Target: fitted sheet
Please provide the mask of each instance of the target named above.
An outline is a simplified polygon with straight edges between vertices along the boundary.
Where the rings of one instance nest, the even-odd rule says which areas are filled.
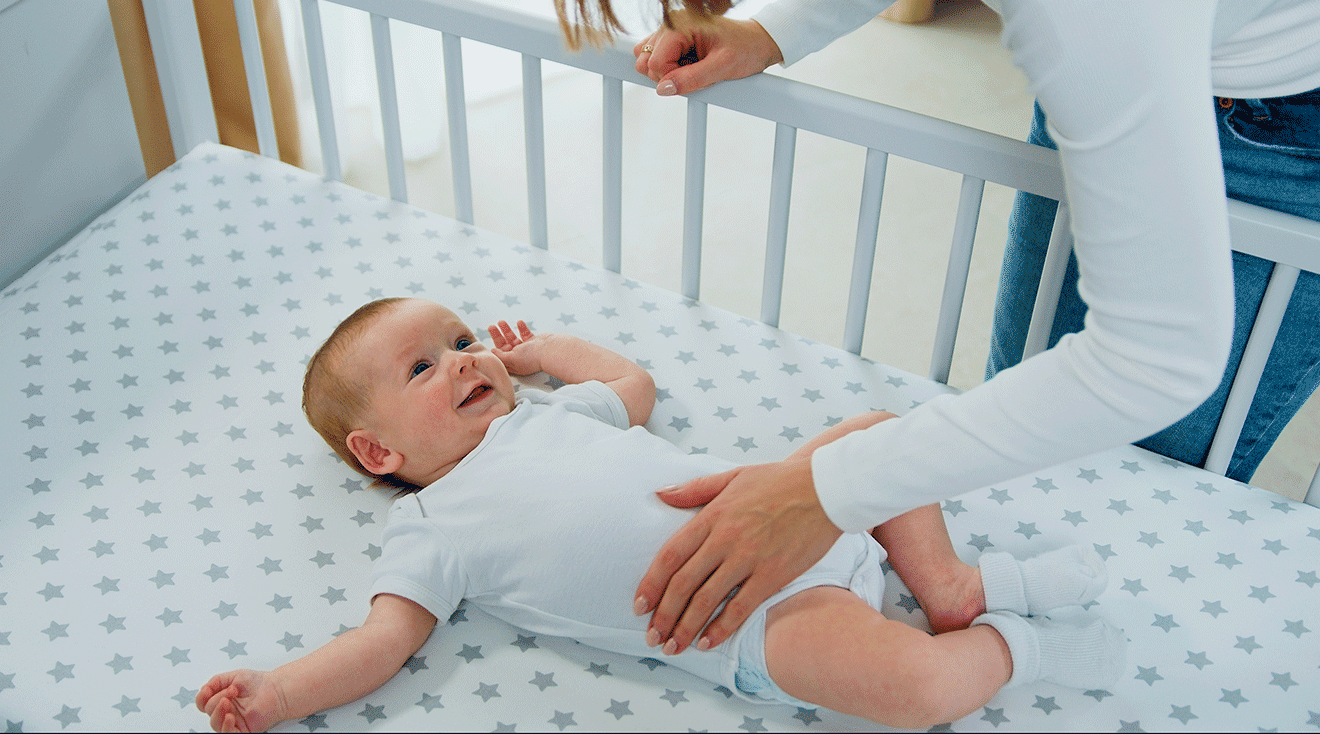
[[[206,729],[192,699],[211,674],[238,667],[269,668],[309,652],[366,617],[368,580],[390,498],[344,466],[305,423],[298,403],[304,362],[340,319],[366,300],[394,295],[427,297],[449,305],[476,329],[499,319],[525,319],[537,330],[576,333],[635,359],[656,377],[659,401],[647,427],[682,447],[749,463],[781,458],[826,427],[863,410],[906,411],[950,388],[638,282],[241,151],[206,143],[149,182],[0,294],[0,383],[5,386],[0,448],[10,472],[0,546],[0,721],[21,730]],[[990,548],[1025,556],[1078,541],[1095,547],[1108,561],[1111,586],[1091,608],[1125,630],[1131,641],[1127,671],[1110,691],[1079,691],[1044,683],[1011,690],[951,726],[953,730],[1175,730],[1320,727],[1320,510],[1127,446],[981,490],[943,504],[955,549],[970,563]],[[282,725],[284,730],[813,730],[875,727],[822,709],[751,705],[656,658],[632,659],[512,628],[462,606],[384,688],[352,704]],[[920,608],[888,568],[886,614],[924,628]]]

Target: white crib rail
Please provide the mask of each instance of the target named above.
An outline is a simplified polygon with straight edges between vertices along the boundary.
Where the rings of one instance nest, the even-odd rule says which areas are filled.
[[[762,321],[776,326],[780,315],[796,133],[805,130],[863,147],[867,150],[843,347],[860,354],[865,329],[886,166],[889,154],[964,174],[930,371],[931,379],[947,382],[981,199],[987,181],[1061,201],[1024,351],[1027,358],[1045,347],[1071,245],[1063,183],[1056,152],[1005,137],[772,75],[758,75],[695,92],[688,99],[681,290],[690,299],[699,296],[708,104],[776,122],[761,311]],[[651,86],[651,81],[634,70],[630,42],[575,53],[566,49],[557,26],[551,19],[464,0],[325,0],[371,13],[391,196],[401,202],[407,199],[389,42],[389,22],[395,20],[441,31],[457,220],[474,223],[460,45],[463,37],[522,53],[530,240],[539,248],[548,244],[540,61],[544,59],[599,74],[603,80],[603,266],[618,273],[621,263],[622,81]],[[1320,273],[1320,224],[1230,200],[1230,222],[1235,248],[1279,263],[1212,450],[1210,469],[1224,473],[1298,268]],[[199,53],[191,6],[150,0],[148,18],[177,149],[216,137],[214,124],[198,123],[201,95],[182,90],[167,77]],[[342,179],[317,0],[301,0],[309,61],[326,177]],[[264,106],[264,73],[250,0],[235,0],[255,109]],[[259,134],[273,136],[268,107],[257,114]],[[1320,505],[1320,469],[1306,501]]]

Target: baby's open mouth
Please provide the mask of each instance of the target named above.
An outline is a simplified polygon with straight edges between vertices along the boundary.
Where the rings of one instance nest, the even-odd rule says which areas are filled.
[[[489,385],[478,385],[459,405],[460,408],[479,400],[492,389]]]

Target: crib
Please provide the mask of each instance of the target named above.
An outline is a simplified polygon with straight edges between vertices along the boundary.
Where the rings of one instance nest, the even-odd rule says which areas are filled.
[[[449,303],[472,326],[527,315],[534,328],[579,334],[636,360],[654,374],[660,396],[647,428],[684,448],[749,463],[779,459],[828,426],[863,410],[905,411],[952,388],[947,381],[982,189],[988,181],[1062,200],[1057,158],[1051,151],[770,75],[719,85],[688,100],[681,286],[675,293],[622,271],[622,84],[648,82],[632,70],[631,44],[574,54],[565,51],[556,25],[544,18],[461,0],[334,0],[371,13],[390,178],[389,199],[342,184],[333,114],[324,93],[317,105],[325,177],[268,158],[274,145],[251,4],[236,0],[263,156],[218,145],[206,90],[191,3],[149,3],[149,24],[179,161],[128,196],[0,293],[5,418],[0,429],[12,483],[0,546],[0,717],[11,730],[176,730],[208,726],[192,699],[211,674],[238,667],[271,668],[316,648],[364,619],[366,586],[390,499],[342,464],[302,419],[298,393],[304,362],[338,321],[367,299],[413,294]],[[1314,223],[1231,201],[1233,247],[1279,262],[1255,331],[1208,471],[1127,447],[1096,454],[943,503],[954,545],[967,561],[992,548],[1023,556],[1080,541],[1105,556],[1112,580],[1097,608],[1131,638],[1128,670],[1111,690],[1078,691],[1044,683],[1006,691],[949,730],[1219,730],[1320,727],[1320,502],[1314,481],[1306,505],[1220,476],[1261,363],[1298,270],[1320,271],[1320,228]],[[512,627],[462,606],[385,687],[359,701],[280,726],[285,730],[850,730],[876,727],[824,709],[750,705],[655,658],[627,658]],[[930,375],[920,376],[860,356],[888,156],[957,171],[964,177]],[[779,329],[795,142],[799,129],[853,143],[866,162],[846,313],[842,345],[825,345]],[[764,271],[728,274],[761,283],[762,306],[756,319],[704,304],[700,296],[705,132],[709,105],[764,118],[775,124]],[[548,249],[542,60],[583,68],[602,78],[604,250],[599,264],[571,260]],[[496,235],[473,217],[462,88],[463,38],[523,53],[529,241]],[[456,216],[433,214],[408,204],[390,59],[390,25],[402,21],[442,30]],[[1068,248],[1066,202],[1060,210],[1027,350],[1040,350]],[[302,0],[313,83],[326,88],[317,0]],[[925,617],[891,571],[884,611],[919,628]],[[527,388],[554,389],[534,377]]]

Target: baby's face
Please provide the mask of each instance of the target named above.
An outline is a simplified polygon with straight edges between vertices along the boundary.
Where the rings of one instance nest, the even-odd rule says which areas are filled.
[[[401,455],[404,464],[392,473],[423,487],[442,476],[480,443],[493,419],[508,414],[514,406],[514,387],[502,360],[484,347],[470,329],[450,310],[425,300],[407,300],[381,315],[365,332],[347,356],[346,369],[363,384],[371,386],[366,428],[382,446]]]

